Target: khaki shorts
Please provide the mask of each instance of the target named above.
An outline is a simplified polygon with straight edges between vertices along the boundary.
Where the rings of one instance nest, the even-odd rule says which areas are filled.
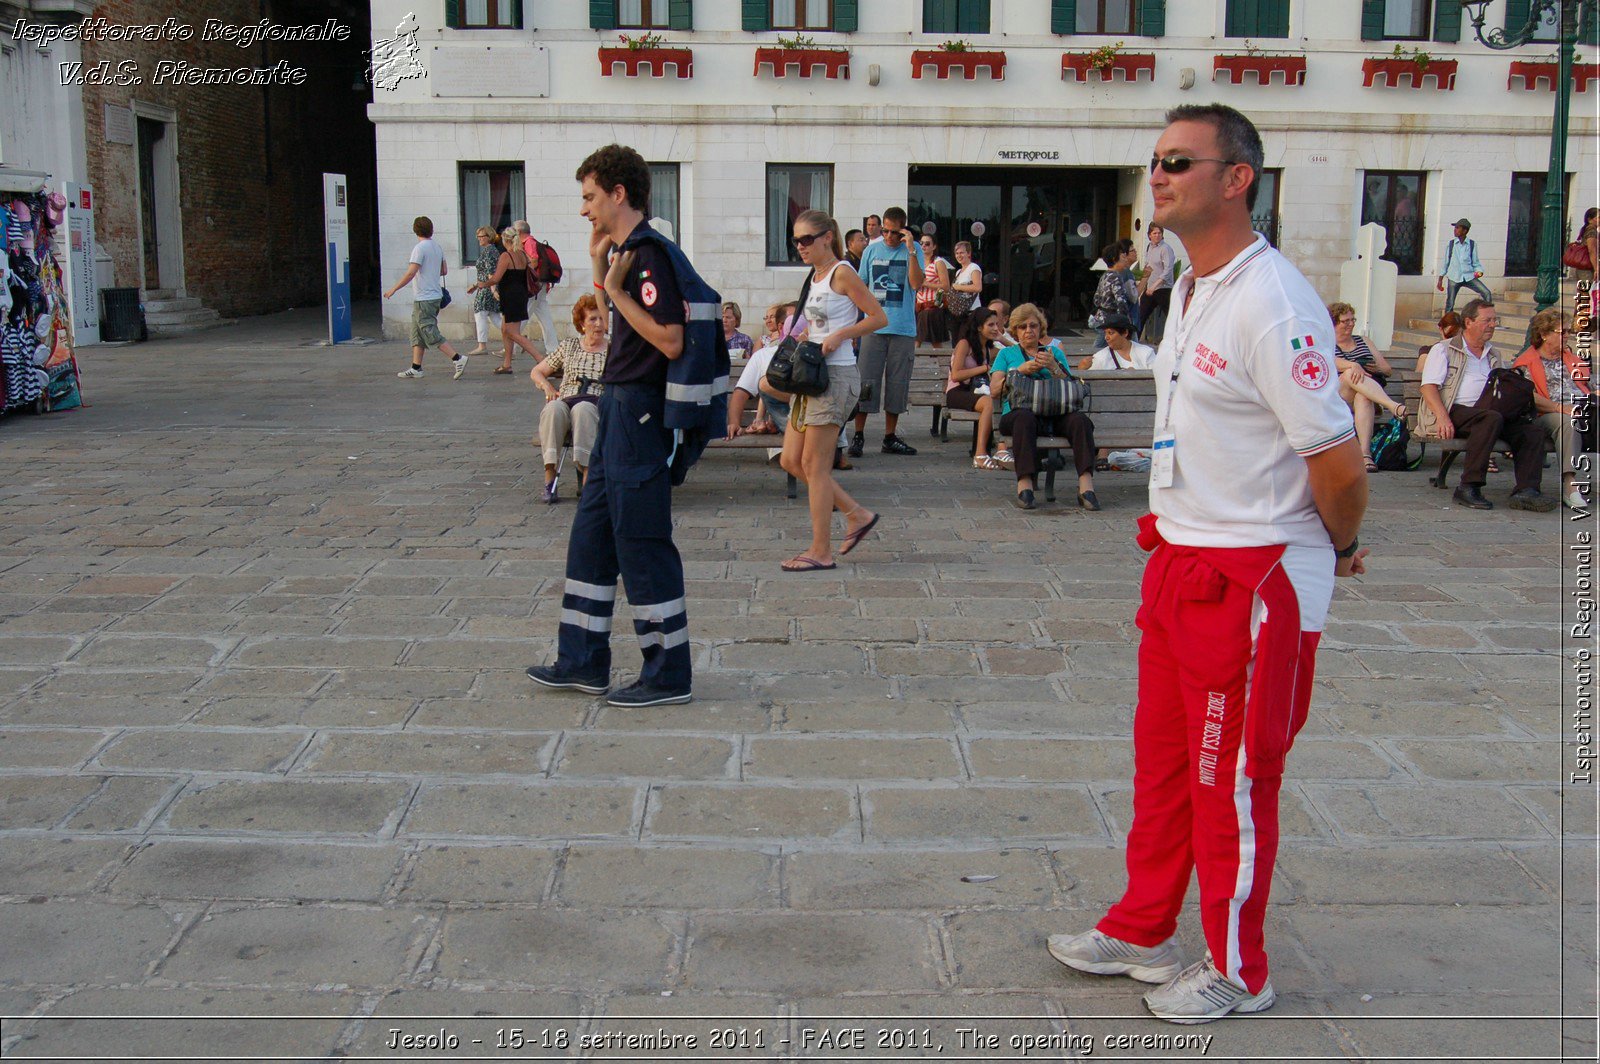
[[[817,426],[841,426],[849,418],[856,406],[860,391],[860,378],[857,366],[853,365],[828,365],[829,386],[821,396],[796,397],[791,408],[791,416],[797,428]]]
[[[440,308],[440,299],[417,301],[413,303],[411,326],[411,344],[416,347],[439,347],[446,341],[438,327],[437,319]]]

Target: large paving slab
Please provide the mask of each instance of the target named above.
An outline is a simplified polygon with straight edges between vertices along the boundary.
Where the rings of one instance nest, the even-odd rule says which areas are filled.
[[[86,409],[0,422],[11,463],[0,489],[0,1045],[6,1057],[245,1054],[286,1059],[436,1055],[519,1030],[524,1058],[675,1059],[710,1050],[714,1030],[737,1059],[831,1059],[862,1030],[861,1057],[991,1058],[1028,1039],[1029,1058],[1381,1059],[1589,1055],[1595,1009],[1595,788],[1572,777],[1584,755],[1574,605],[1593,584],[1572,516],[1459,510],[1420,473],[1375,475],[1364,536],[1372,572],[1339,587],[1313,686],[1311,717],[1289,758],[1268,939],[1281,1004],[1270,1014],[1189,1031],[1149,1020],[1134,984],[1071,974],[1043,951],[1048,934],[1088,927],[1121,892],[1129,814],[1142,482],[1129,474],[1102,475],[1100,515],[1062,504],[1015,512],[1006,476],[971,471],[960,444],[929,440],[912,414],[916,458],[864,455],[845,483],[885,521],[835,572],[802,576],[776,568],[809,540],[804,502],[785,500],[780,476],[751,453],[710,453],[674,498],[697,675],[695,703],[631,711],[530,687],[521,670],[552,656],[573,490],[542,506],[531,386],[478,360],[458,383],[431,358],[422,381],[395,380],[406,354],[394,343],[319,349],[320,314],[294,311],[209,334],[85,352]],[[1187,951],[1203,950],[1192,892],[1178,931]],[[637,666],[625,624],[612,645],[621,679]]]

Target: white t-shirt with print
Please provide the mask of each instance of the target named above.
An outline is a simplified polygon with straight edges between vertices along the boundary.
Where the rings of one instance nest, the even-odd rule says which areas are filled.
[[[1174,475],[1170,487],[1150,487],[1150,504],[1162,536],[1171,543],[1207,547],[1244,547],[1286,544],[1328,549],[1331,543],[1313,502],[1306,459],[1355,436],[1352,411],[1339,397],[1334,359],[1335,341],[1324,303],[1298,270],[1259,235],[1224,268],[1198,279],[1189,268],[1175,285],[1169,321],[1153,368],[1157,393],[1156,433],[1175,433]]]

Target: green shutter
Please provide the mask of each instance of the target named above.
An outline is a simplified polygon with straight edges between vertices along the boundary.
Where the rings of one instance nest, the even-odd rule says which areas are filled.
[[[599,30],[613,30],[617,28],[616,0],[590,0],[589,4],[591,29]]]
[[[959,0],[957,15],[957,32],[966,33],[989,34],[991,25],[990,0]]]
[[[1138,31],[1140,35],[1150,37],[1162,37],[1165,33],[1166,0],[1139,0],[1140,21]]]
[[[693,0],[669,0],[669,29],[683,31],[693,31]]]
[[[1236,38],[1287,38],[1289,30],[1289,0],[1228,0],[1224,35]]]
[[[1361,40],[1384,40],[1386,7],[1385,0],[1363,0],[1361,15]]]
[[[742,27],[745,31],[756,32],[769,30],[771,26],[768,0],[742,0]]]
[[[923,33],[945,34],[957,32],[957,0],[923,0]]]
[[[510,20],[512,27],[519,29],[523,28],[523,0],[510,0]]]
[[[1447,0],[1442,0],[1435,5],[1433,33],[1432,38],[1435,42],[1452,43],[1459,42],[1461,35],[1463,10],[1459,3],[1452,3]]]
[[[834,0],[834,24],[833,28],[835,32],[851,33],[857,31],[859,20],[858,10],[859,6],[859,0]]]
[[[445,0],[445,24],[447,28],[460,28],[460,0]]]
[[[1259,26],[1258,35],[1265,38],[1287,38],[1289,34],[1289,0],[1261,0],[1260,5]]]
[[[1531,0],[1507,0],[1505,29],[1508,36],[1521,30],[1524,25],[1528,22],[1531,8]]]
[[[1600,46],[1600,6],[1592,2],[1584,9],[1582,23],[1579,28],[1579,41],[1590,46]]]
[[[1059,35],[1076,35],[1077,13],[1077,5],[1076,0],[1051,0],[1051,33]]]

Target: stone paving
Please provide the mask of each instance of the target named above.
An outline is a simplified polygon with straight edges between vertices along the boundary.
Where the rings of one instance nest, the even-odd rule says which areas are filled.
[[[1120,842],[1128,824],[1140,477],[1103,476],[1100,515],[1057,504],[1026,515],[1011,508],[1006,477],[968,471],[961,446],[928,440],[923,415],[907,418],[920,457],[865,456],[846,482],[885,522],[836,574],[798,576],[776,568],[808,539],[803,503],[784,500],[781,477],[748,452],[711,454],[676,497],[677,537],[688,567],[697,698],[691,706],[629,711],[532,689],[521,670],[552,655],[571,502],[540,506],[527,372],[493,378],[483,358],[456,384],[436,355],[421,382],[396,381],[402,347],[317,348],[321,312],[307,310],[179,339],[93,351],[84,361],[89,410],[0,422],[7,474],[0,486],[0,1004],[5,1056],[544,1057],[808,1059],[906,1055],[948,1059],[1192,1058],[1221,1059],[1594,1059],[1594,788],[1560,787],[1575,752],[1562,744],[1578,692],[1560,655],[1564,593],[1562,516],[1456,509],[1418,473],[1378,475],[1366,530],[1374,573],[1340,588],[1321,658],[1311,719],[1290,758],[1269,941],[1281,1003],[1270,1013],[1192,1029],[1145,1016],[1136,984],[1070,974],[1044,953],[1047,933],[1086,927],[1121,890]],[[605,1039],[659,1030],[698,1041],[674,1052]],[[1191,910],[1181,933],[1192,956],[1204,948]],[[630,635],[617,638],[620,670],[638,661]],[[423,1048],[390,1048],[396,1029]]]

